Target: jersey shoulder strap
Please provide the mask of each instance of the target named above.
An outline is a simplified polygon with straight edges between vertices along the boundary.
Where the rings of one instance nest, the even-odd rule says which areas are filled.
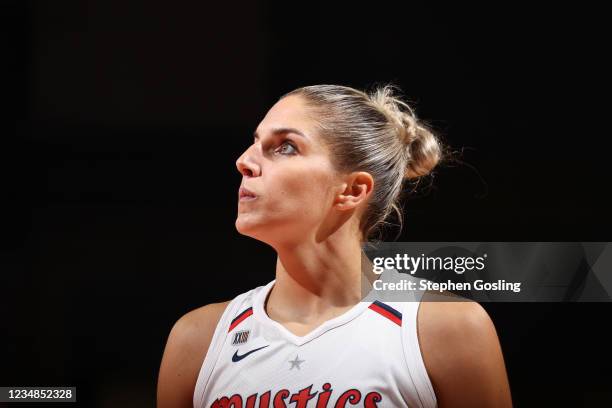
[[[252,309],[253,295],[264,286],[260,286],[240,294],[230,301],[218,322],[202,365],[197,379],[194,391],[193,402],[195,407],[200,407],[204,396],[204,391],[219,357],[224,340],[231,329],[232,325],[238,323],[236,319],[240,318],[239,314],[244,318]]]
[[[419,300],[403,302],[403,306],[401,336],[404,354],[407,365],[408,373],[422,406],[426,408],[433,408],[437,407],[437,401],[433,387],[425,366],[418,337],[417,324],[417,319],[419,308],[422,302]]]

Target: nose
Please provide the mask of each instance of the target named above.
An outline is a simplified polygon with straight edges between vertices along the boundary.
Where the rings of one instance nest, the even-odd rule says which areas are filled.
[[[238,170],[243,176],[247,176],[254,177],[259,176],[260,172],[260,167],[257,163],[253,156],[255,145],[252,145],[238,158],[236,162],[236,166]]]

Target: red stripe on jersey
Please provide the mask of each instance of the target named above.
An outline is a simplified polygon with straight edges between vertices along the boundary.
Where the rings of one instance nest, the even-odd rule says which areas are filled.
[[[398,325],[401,326],[401,322],[402,320],[393,314],[381,307],[374,303],[373,303],[368,307],[372,310],[378,313],[387,318]]]
[[[240,323],[248,317],[252,315],[253,313],[253,309],[249,308],[235,319],[234,320],[231,324],[228,330],[228,334],[232,330]]]

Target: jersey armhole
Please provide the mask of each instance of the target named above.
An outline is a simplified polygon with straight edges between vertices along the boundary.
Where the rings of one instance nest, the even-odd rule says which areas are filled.
[[[418,323],[417,318],[419,309],[422,302],[418,300],[404,302],[401,336],[405,359],[409,375],[415,386],[418,398],[423,408],[437,408],[437,399],[430,379],[425,366],[418,337]]]
[[[231,316],[235,315],[244,298],[252,292],[249,291],[235,297],[227,306],[217,324],[209,346],[198,375],[194,391],[193,402],[195,408],[201,407],[202,402],[207,385],[214,368],[217,363],[226,333],[228,328],[227,323]]]

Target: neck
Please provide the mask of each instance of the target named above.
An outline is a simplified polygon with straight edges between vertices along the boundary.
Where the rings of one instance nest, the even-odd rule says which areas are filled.
[[[369,288],[374,277],[367,265],[369,261],[363,253],[359,239],[343,239],[332,236],[322,242],[310,241],[303,241],[298,244],[277,247],[276,281],[266,304],[266,308],[270,317],[277,321],[307,324],[326,320],[342,313],[357,304],[363,298],[362,293]]]

